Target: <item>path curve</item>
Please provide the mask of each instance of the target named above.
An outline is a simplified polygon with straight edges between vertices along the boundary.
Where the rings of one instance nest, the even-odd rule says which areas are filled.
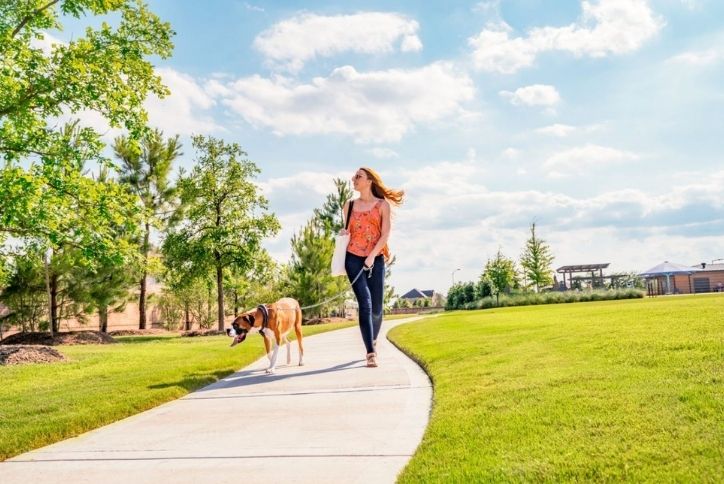
[[[77,437],[17,456],[0,464],[0,479],[4,484],[36,482],[51,483],[219,483],[234,482],[257,483],[315,483],[392,482],[409,460],[420,442],[428,422],[432,396],[432,386],[426,374],[411,360],[386,340],[386,331],[397,325],[420,318],[408,318],[384,323],[378,349],[380,366],[374,370],[364,367],[364,347],[357,327],[328,332],[305,339],[305,367],[278,365],[276,375],[264,375],[267,359],[261,359],[228,377],[176,400]],[[279,361],[286,363],[286,350],[280,350]],[[292,363],[298,358],[293,344]]]

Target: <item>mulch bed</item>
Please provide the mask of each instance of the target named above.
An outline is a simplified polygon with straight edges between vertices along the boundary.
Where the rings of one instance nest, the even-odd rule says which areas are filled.
[[[303,321],[303,325],[312,325],[343,322],[349,321],[348,319],[339,317],[327,317],[325,318],[314,318],[307,320]]]
[[[181,337],[190,337],[205,336],[209,336],[226,335],[226,331],[214,330],[193,330],[189,331],[185,331],[181,333]]]
[[[111,336],[138,336],[149,335],[164,334],[168,334],[169,332],[163,329],[159,329],[147,329],[139,330],[141,329],[127,330],[115,330],[107,333]]]
[[[34,363],[51,363],[65,360],[65,357],[55,349],[48,346],[30,345],[2,345],[0,348],[0,365],[12,365]]]
[[[0,341],[0,345],[43,345],[47,346],[62,345],[101,344],[111,344],[116,342],[110,335],[96,331],[75,331],[71,332],[56,333],[52,339],[49,332],[35,332],[17,333],[6,338]]]

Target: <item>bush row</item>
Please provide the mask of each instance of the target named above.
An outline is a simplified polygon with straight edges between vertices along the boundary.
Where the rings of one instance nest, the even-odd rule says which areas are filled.
[[[464,304],[460,309],[487,309],[497,307],[524,306],[531,305],[568,303],[626,299],[643,298],[645,294],[643,291],[636,289],[621,289],[617,290],[603,290],[587,292],[568,291],[562,292],[529,293],[510,295],[500,295],[499,303],[496,303],[495,297],[486,297]]]

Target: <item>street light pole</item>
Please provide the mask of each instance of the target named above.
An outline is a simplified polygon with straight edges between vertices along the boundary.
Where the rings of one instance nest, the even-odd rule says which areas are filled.
[[[452,279],[452,283],[453,287],[455,283],[454,280],[454,276],[455,272],[459,271],[460,270],[462,269],[460,268],[458,268],[453,271],[452,271],[451,275]]]

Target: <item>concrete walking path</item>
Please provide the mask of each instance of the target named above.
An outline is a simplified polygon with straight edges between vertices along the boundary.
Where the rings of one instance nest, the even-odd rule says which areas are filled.
[[[294,366],[298,359],[296,343],[292,343],[292,366],[286,367],[286,348],[280,348],[276,375],[264,375],[268,360],[263,358],[227,378],[174,401],[76,437],[16,457],[0,464],[0,480],[3,484],[36,482],[51,483],[220,483],[233,482],[256,483],[363,483],[391,483],[408,462],[422,438],[430,412],[432,389],[429,379],[419,367],[386,340],[386,329],[418,318],[384,322],[378,343],[379,368],[366,368],[362,341],[357,327],[325,333],[305,339],[305,367]]]

